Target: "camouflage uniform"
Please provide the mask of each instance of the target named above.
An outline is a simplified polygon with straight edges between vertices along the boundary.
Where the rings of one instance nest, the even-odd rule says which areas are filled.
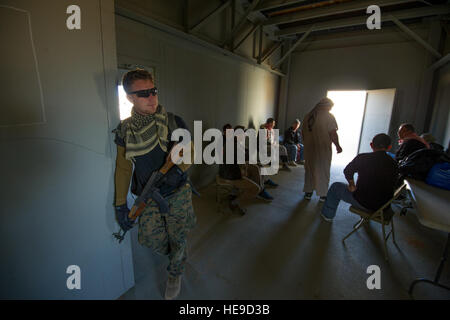
[[[139,226],[138,237],[139,243],[152,249],[162,255],[168,255],[169,259],[169,265],[167,269],[170,276],[174,277],[183,274],[187,255],[186,251],[187,237],[188,232],[196,226],[196,217],[194,213],[192,202],[192,193],[190,185],[187,184],[182,187],[174,194],[167,198],[170,210],[168,214],[160,214],[158,205],[153,200],[149,203],[139,219]]]

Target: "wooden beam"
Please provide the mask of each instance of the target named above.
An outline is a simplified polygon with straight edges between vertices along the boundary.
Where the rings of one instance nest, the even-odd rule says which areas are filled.
[[[194,27],[189,30],[189,33],[195,32],[196,31],[202,26],[213,18],[220,13],[225,9],[231,4],[231,0],[228,0],[220,6],[194,26]]]
[[[409,2],[415,2],[418,0],[376,0],[378,1],[370,0],[364,0],[360,1],[356,1],[329,6],[325,7],[321,7],[313,9],[303,11],[295,12],[289,14],[277,16],[269,19],[264,22],[264,26],[282,24],[295,22],[335,15],[339,14],[367,9],[368,6],[375,4],[381,7],[386,6],[399,4],[403,4]]]
[[[295,50],[297,46],[301,44],[313,30],[315,26],[311,26],[309,30],[305,33],[303,35],[300,39],[295,42],[292,46],[279,61],[276,62],[273,67],[278,67],[291,53],[291,52]]]
[[[427,7],[404,10],[395,12],[395,17],[398,19],[403,19],[416,18],[450,13],[450,6],[444,5],[439,6]],[[361,25],[365,25],[367,21],[367,16],[362,17],[358,17],[343,19],[337,19],[314,24],[314,31],[328,30]],[[287,28],[274,32],[275,36],[287,36],[306,32],[313,25],[311,24],[298,27]],[[381,17],[382,22],[391,21],[391,16],[382,14]]]

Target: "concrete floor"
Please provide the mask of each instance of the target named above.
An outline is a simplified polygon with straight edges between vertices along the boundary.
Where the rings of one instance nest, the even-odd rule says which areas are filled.
[[[220,213],[217,209],[214,184],[201,190],[202,198],[194,197],[194,205],[198,220],[197,227],[191,232],[189,240],[188,260],[179,298],[192,300],[203,299],[281,299],[285,300],[300,299],[410,299],[407,292],[410,283],[417,277],[433,278],[440,260],[447,234],[424,227],[418,221],[413,210],[409,210],[406,216],[395,215],[395,220],[397,247],[389,240],[388,247],[390,261],[384,260],[381,226],[373,222],[353,235],[343,244],[341,240],[358,220],[357,216],[349,212],[347,204],[341,203],[335,221],[331,224],[323,221],[319,216],[321,205],[315,195],[311,201],[305,201],[302,194],[304,171],[302,166],[288,172],[282,171],[272,179],[281,185],[275,189],[267,189],[276,199],[270,204],[255,199],[248,207],[248,213],[244,216],[239,216],[227,211]],[[166,279],[167,258],[153,253],[148,249],[137,245],[137,227],[132,232],[134,263],[136,285],[124,295],[121,299],[163,299]],[[450,299],[449,291],[422,283],[417,285],[414,293],[415,299]],[[371,265],[378,265],[381,270],[381,290],[369,290],[365,284],[369,276],[366,268]],[[331,181],[345,181],[341,167],[332,167]],[[450,263],[446,263],[440,282],[450,285]]]

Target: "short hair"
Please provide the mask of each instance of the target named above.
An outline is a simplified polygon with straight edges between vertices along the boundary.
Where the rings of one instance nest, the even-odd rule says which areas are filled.
[[[131,92],[131,87],[133,83],[137,80],[150,80],[153,84],[153,78],[152,74],[148,71],[144,69],[135,69],[137,70],[132,70],[128,72],[123,76],[122,83],[124,90],[127,94]]]
[[[379,134],[377,134],[372,140],[373,147],[377,149],[387,149],[391,144],[391,138],[387,135],[383,133]]]
[[[227,129],[232,129],[232,125],[228,123],[223,126],[223,130],[221,131],[226,132]]]
[[[415,132],[415,129],[413,125],[409,123],[405,123],[400,126],[400,127],[412,132]]]
[[[274,118],[268,118],[266,122],[266,124],[273,123],[275,121]]]

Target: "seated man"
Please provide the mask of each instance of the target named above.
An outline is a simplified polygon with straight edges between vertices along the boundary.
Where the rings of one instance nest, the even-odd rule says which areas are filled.
[[[286,147],[282,145],[279,145],[279,141],[275,141],[275,139],[273,131],[275,127],[276,123],[276,121],[272,118],[268,118],[265,124],[260,125],[260,129],[266,129],[267,131],[268,152],[270,155],[271,145],[273,145],[278,144],[279,150],[279,154],[282,166],[282,168],[288,171],[291,171],[287,164],[288,162],[288,155]]]
[[[265,191],[263,180],[258,167],[253,165],[245,164],[237,164],[237,138],[234,139],[234,164],[226,164],[226,139],[225,137],[227,129],[231,129],[231,125],[226,124],[223,128],[224,140],[223,139],[224,144],[223,153],[224,164],[219,165],[219,176],[239,190],[239,195],[230,198],[230,209],[233,211],[238,211],[241,215],[245,214],[245,210],[240,205],[241,201],[251,199],[255,197],[268,201],[273,200],[273,197]],[[236,127],[236,129],[242,129],[242,127]]]
[[[431,149],[432,149],[444,152],[444,146],[436,142],[436,138],[430,133],[423,133],[420,137],[424,139],[429,144],[430,148]]]
[[[391,140],[389,136],[385,134],[379,134],[375,136],[370,144],[373,152],[360,154],[353,159],[346,167],[344,171],[345,176],[349,184],[348,185],[339,182],[332,184],[328,191],[326,200],[322,209],[321,215],[324,220],[331,222],[335,216],[339,202],[342,200],[360,209],[368,211],[375,211],[392,198],[398,178],[398,171],[397,164],[386,152],[391,149]],[[354,177],[354,173],[358,173],[358,179],[355,186]]]
[[[245,156],[246,164],[241,165],[243,176],[248,178],[259,186],[261,191],[257,196],[257,198],[263,200],[267,201],[271,201],[274,199],[265,189],[265,185],[275,187],[279,186],[270,179],[266,180],[264,176],[261,175],[261,171],[260,167],[256,164],[252,164],[248,163],[249,161],[248,139],[244,137],[245,141],[241,147],[245,149]],[[235,132],[240,129],[245,133],[246,130],[244,126],[239,125],[234,128]]]
[[[301,143],[301,133],[299,129],[301,121],[297,119],[292,123],[294,124],[286,130],[284,136],[284,144],[287,150],[288,154],[288,160],[289,165],[293,166],[297,166],[297,162],[304,165],[303,154],[303,146]],[[298,152],[300,154],[300,158],[297,159]]]
[[[414,152],[421,149],[426,148],[430,148],[429,144],[422,138],[418,136],[415,132],[414,126],[411,124],[402,124],[399,128],[398,132],[400,149],[399,147],[395,155],[395,161],[399,162],[407,157]]]

